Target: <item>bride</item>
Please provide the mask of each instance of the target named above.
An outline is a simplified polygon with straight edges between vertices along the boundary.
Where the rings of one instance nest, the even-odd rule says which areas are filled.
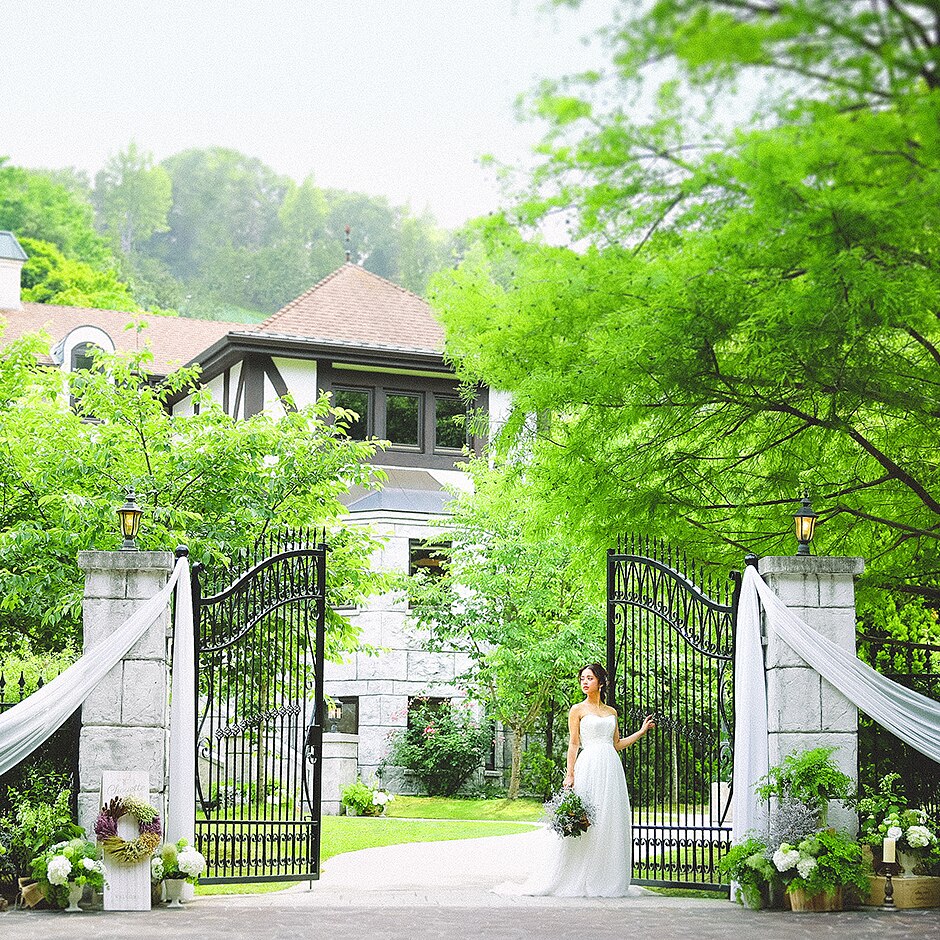
[[[631,888],[632,844],[631,809],[622,765],[617,754],[646,735],[656,725],[650,715],[646,717],[639,731],[624,738],[620,738],[616,711],[604,703],[607,675],[603,666],[593,663],[582,668],[577,675],[585,700],[572,707],[569,713],[569,742],[564,787],[571,787],[592,808],[590,828],[578,837],[560,837],[553,833],[547,834],[551,841],[524,884],[496,888],[499,893],[569,897],[620,897],[645,893],[639,888]]]

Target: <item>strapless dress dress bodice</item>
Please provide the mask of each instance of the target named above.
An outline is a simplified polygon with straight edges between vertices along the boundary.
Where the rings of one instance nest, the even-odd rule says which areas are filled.
[[[612,747],[614,729],[616,722],[616,715],[596,715],[589,713],[582,716],[580,723],[580,742],[582,747],[586,747],[605,744]]]

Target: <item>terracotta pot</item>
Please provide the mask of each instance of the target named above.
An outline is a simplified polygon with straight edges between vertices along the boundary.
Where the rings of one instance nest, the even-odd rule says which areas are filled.
[[[843,907],[843,893],[841,887],[831,892],[823,892],[809,897],[803,889],[795,888],[788,892],[791,903],[791,907],[794,912],[814,912],[841,911]]]

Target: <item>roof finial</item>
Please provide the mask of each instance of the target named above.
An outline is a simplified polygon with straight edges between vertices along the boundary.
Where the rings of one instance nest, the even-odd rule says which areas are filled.
[[[348,264],[351,259],[351,250],[350,235],[351,229],[348,223],[345,227],[345,259]]]

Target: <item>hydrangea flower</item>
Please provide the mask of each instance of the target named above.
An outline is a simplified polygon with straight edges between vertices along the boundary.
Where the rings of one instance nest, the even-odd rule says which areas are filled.
[[[801,857],[799,850],[792,848],[788,843],[784,843],[773,853],[773,863],[779,872],[785,872],[796,866]]]
[[[816,859],[811,856],[802,856],[796,865],[799,876],[804,879],[808,878],[810,874],[817,865]]]
[[[55,855],[49,861],[47,867],[47,878],[50,884],[55,885],[63,885],[68,881],[68,877],[72,870],[72,865],[68,858],[63,855]]]
[[[164,868],[162,860],[158,855],[151,858],[151,872],[152,880],[157,881],[162,881],[164,877]]]
[[[903,830],[898,826],[892,826],[887,829],[886,837],[897,840],[902,838],[903,834]]]
[[[925,826],[915,825],[908,828],[906,835],[906,839],[909,845],[914,848],[920,848],[929,846],[932,840],[932,834]]]
[[[200,876],[206,869],[206,862],[204,856],[194,848],[187,847],[178,853],[177,862],[178,867],[187,877],[196,878]]]
[[[388,795],[381,791],[377,791],[373,793],[372,800],[373,805],[384,807],[389,801]]]

